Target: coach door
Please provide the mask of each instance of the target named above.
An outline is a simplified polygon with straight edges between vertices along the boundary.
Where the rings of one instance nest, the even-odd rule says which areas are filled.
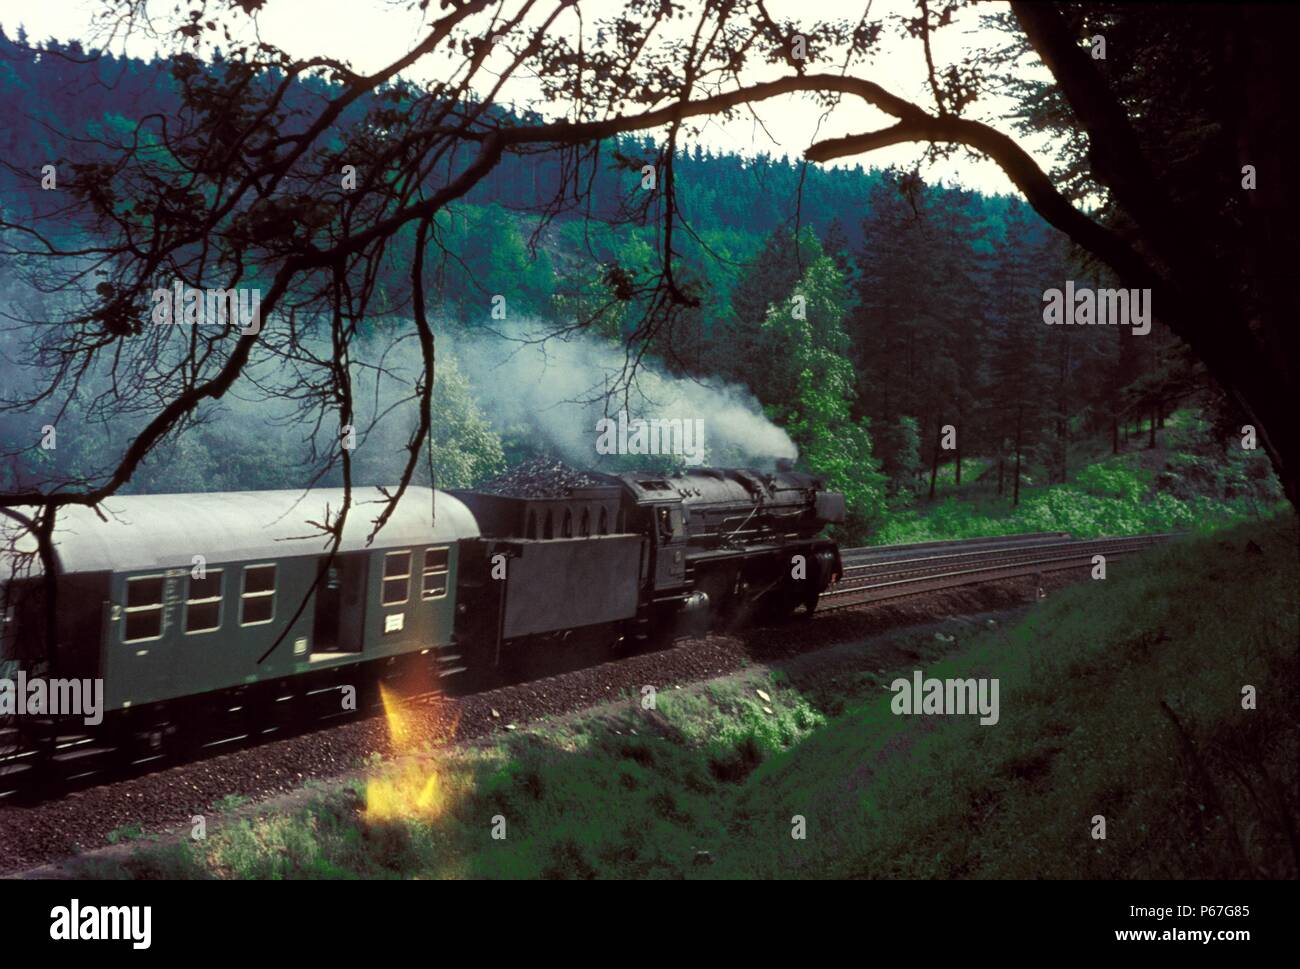
[[[188,571],[175,569],[130,576],[115,575],[112,580],[113,590],[105,679],[114,694],[108,701],[111,706],[126,704],[137,705],[165,698],[171,694],[171,680],[179,634],[178,620]]]
[[[362,635],[365,606],[365,581],[366,559],[363,553],[342,553],[334,558],[317,588],[314,617],[313,653],[360,652],[362,648]],[[317,561],[317,569],[324,565],[326,556]]]

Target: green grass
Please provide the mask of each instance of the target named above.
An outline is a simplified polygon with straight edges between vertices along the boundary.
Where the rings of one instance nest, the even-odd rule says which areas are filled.
[[[1007,465],[1004,495],[997,495],[997,463],[981,456],[963,460],[963,485],[955,486],[955,461],[939,465],[935,502],[927,501],[928,476],[918,480],[919,495],[896,498],[891,508],[881,514],[869,534],[846,535],[849,544],[886,544],[955,539],[1033,531],[1066,531],[1078,537],[1192,530],[1204,532],[1270,517],[1286,507],[1280,485],[1263,450],[1243,451],[1234,440],[1223,441],[1199,411],[1190,408],[1173,412],[1156,433],[1156,447],[1148,449],[1146,431],[1124,442],[1124,453],[1112,454],[1109,433],[1077,438],[1070,443],[1068,465],[1071,471],[1065,483],[1048,484],[1048,470],[1031,448],[1024,458],[1019,505],[1012,504],[1011,466]]]
[[[122,842],[138,840],[143,836],[143,830],[141,825],[137,824],[125,825],[114,829],[107,834],[106,839],[111,846]]]
[[[511,735],[495,749],[441,759],[431,809],[387,820],[366,816],[367,787],[321,795],[305,811],[241,821],[213,832],[206,841],[162,849],[147,846],[108,875],[257,878],[908,877],[1296,877],[1297,726],[1294,712],[1297,528],[1290,516],[1209,537],[1195,537],[1113,565],[1108,579],[1057,592],[1007,629],[980,630],[951,647],[919,635],[893,637],[895,654],[917,659],[887,672],[865,653],[853,667],[691,690],[660,691],[657,711],[637,709]],[[1001,721],[987,728],[966,717],[898,717],[890,713],[887,683],[915,667],[932,676],[998,676]],[[1242,710],[1241,688],[1248,683],[1258,690],[1258,710]],[[392,762],[380,776],[414,770],[421,784],[429,771]],[[1106,817],[1107,840],[1090,837],[1093,816]],[[806,823],[806,839],[791,838],[795,815]],[[505,840],[490,834],[505,819]]]
[[[1274,514],[1279,504],[1245,495],[1226,498],[1197,494],[1181,496],[1156,488],[1156,474],[1141,466],[1140,454],[1123,454],[1085,466],[1067,484],[1022,487],[1020,505],[1013,505],[1009,493],[1001,499],[982,487],[961,495],[951,494],[906,510],[892,512],[871,539],[872,544],[891,544],[1043,531],[1066,531],[1076,537],[1118,536],[1183,530],[1210,531]]]
[[[892,716],[883,702],[866,704],[758,770],[736,806],[727,874],[761,876],[1193,878],[1222,877],[1297,877],[1296,858],[1287,840],[1295,835],[1298,735],[1292,702],[1296,670],[1296,529],[1292,522],[1284,529],[1256,526],[1214,539],[1198,539],[1145,556],[1141,575],[1120,565],[1107,581],[1077,586],[1059,594],[1004,636],[988,636],[925,672],[934,676],[993,674],[1000,678],[1002,717],[997,727],[983,727],[964,717],[933,721]],[[818,819],[805,844],[776,838],[794,812]],[[1243,711],[1240,690],[1247,683],[1259,690],[1259,710]],[[1107,818],[1107,840],[1093,841],[1088,828],[1095,814]],[[1245,551],[1252,539],[1264,553]]]

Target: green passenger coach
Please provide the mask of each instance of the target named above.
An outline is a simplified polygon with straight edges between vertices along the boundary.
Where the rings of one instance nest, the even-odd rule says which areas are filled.
[[[101,505],[102,516],[81,505],[59,510],[54,538],[59,570],[57,647],[49,665],[54,675],[103,678],[105,710],[121,710],[241,687],[413,655],[431,656],[432,667],[443,674],[457,670],[453,642],[460,540],[479,536],[474,518],[457,497],[411,487],[370,544],[366,542],[385,497],[375,488],[355,488],[342,541],[330,565],[324,566],[330,540],[315,524],[337,515],[343,504],[343,489],[111,497]],[[32,624],[36,610],[27,609],[22,617]],[[327,569],[313,593],[311,588],[323,566]],[[330,681],[329,673],[311,680]]]

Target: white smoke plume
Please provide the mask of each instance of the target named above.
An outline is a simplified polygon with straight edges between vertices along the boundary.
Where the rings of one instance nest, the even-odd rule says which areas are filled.
[[[628,362],[624,347],[582,332],[534,343],[541,330],[523,323],[504,330],[440,331],[440,345],[449,347],[470,380],[481,405],[498,430],[534,435],[541,451],[551,451],[577,467],[608,468],[612,462],[596,451],[597,421],[626,407],[629,418],[703,420],[706,465],[771,467],[777,459],[797,457],[797,448],[788,435],[764,414],[760,403],[746,388],[713,378],[701,380],[671,375],[656,361],[646,357],[638,362],[634,384],[628,392],[621,391]],[[625,468],[634,458],[618,462]]]

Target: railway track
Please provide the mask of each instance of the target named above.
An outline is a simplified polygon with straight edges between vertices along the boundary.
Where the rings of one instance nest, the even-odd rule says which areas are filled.
[[[840,580],[820,595],[819,610],[838,609],[903,596],[1010,578],[1038,575],[1047,572],[1090,566],[1095,555],[1102,554],[1107,560],[1143,550],[1172,536],[1160,534],[1120,538],[1076,540],[1062,537],[1062,533],[1041,533],[997,539],[920,543],[915,545],[855,548],[842,551],[844,571]]]
[[[1172,536],[1158,535],[1087,540],[1072,540],[1064,533],[1056,532],[901,545],[842,549],[843,576],[819,597],[818,611],[843,609],[889,599],[968,585],[1090,566],[1094,555],[1103,554],[1109,559],[1135,553]],[[116,772],[147,772],[151,761],[167,762],[167,758],[150,756],[122,759],[119,751],[101,746],[89,735],[59,736],[52,759],[62,783],[92,782],[112,764]],[[329,720],[355,717],[336,713],[311,724],[287,729],[282,725],[244,723],[237,729],[218,730],[192,753],[246,745],[327,725]],[[19,746],[16,730],[0,728],[0,800],[22,788],[17,781],[36,753]],[[423,696],[405,698],[418,702]]]
[[[841,558],[846,567],[858,564],[916,557],[926,554],[941,554],[948,551],[1007,548],[1026,548],[1041,544],[1067,540],[1071,537],[1065,532],[1044,532],[1002,536],[998,536],[892,545],[856,547],[841,550]]]

